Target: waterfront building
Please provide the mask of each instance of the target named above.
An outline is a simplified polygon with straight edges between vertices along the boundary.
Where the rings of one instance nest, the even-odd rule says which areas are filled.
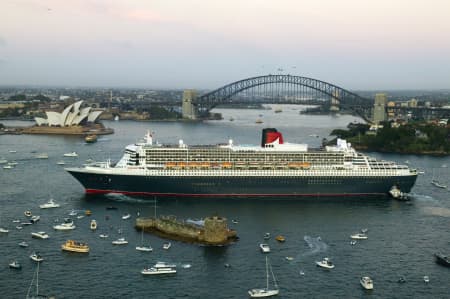
[[[38,117],[35,117],[36,124],[39,126],[47,126],[66,127],[88,123],[94,123],[98,118],[103,111],[92,111],[92,107],[81,108],[83,101],[81,100],[70,105],[64,109],[61,113],[53,111],[45,111],[47,119]]]

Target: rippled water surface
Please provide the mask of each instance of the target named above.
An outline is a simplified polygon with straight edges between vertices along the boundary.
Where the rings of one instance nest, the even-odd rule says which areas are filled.
[[[142,216],[153,216],[155,209],[153,198],[132,198],[121,196],[86,197],[80,184],[64,171],[64,166],[78,166],[88,160],[119,159],[125,146],[138,140],[149,129],[154,131],[159,143],[176,143],[182,138],[186,144],[206,144],[226,142],[231,138],[236,143],[259,144],[261,127],[277,127],[283,134],[286,141],[308,143],[316,147],[336,127],[344,127],[356,118],[349,116],[332,117],[299,115],[298,107],[283,105],[283,112],[274,114],[273,110],[245,110],[223,109],[224,120],[204,123],[183,123],[105,122],[106,126],[114,128],[115,134],[101,137],[97,143],[86,145],[79,137],[47,136],[0,136],[0,159],[15,160],[19,164],[12,170],[0,168],[0,226],[9,227],[10,233],[0,235],[0,290],[2,298],[24,298],[32,280],[35,265],[28,257],[32,251],[39,251],[45,259],[40,268],[39,279],[40,292],[62,298],[246,298],[248,289],[265,286],[265,259],[258,246],[266,232],[271,232],[269,259],[280,287],[279,298],[449,298],[450,270],[434,263],[433,253],[440,250],[450,253],[450,191],[430,185],[431,179],[436,178],[443,184],[450,185],[449,158],[378,154],[369,154],[379,158],[407,164],[422,171],[413,190],[413,200],[405,203],[378,198],[312,198],[297,200],[255,199],[197,200],[158,200],[156,206],[157,215],[175,215],[180,218],[200,218],[217,213],[230,219],[238,220],[237,224],[228,223],[239,232],[240,241],[227,247],[205,247],[173,241],[170,250],[162,250],[163,239],[147,234],[143,238],[155,250],[149,254],[135,251],[136,244],[140,244],[141,234],[133,229],[133,225],[138,213]],[[158,261],[172,262],[178,264],[178,273],[172,276],[143,277],[139,270]],[[77,229],[69,232],[53,231],[52,225],[63,220],[72,209],[79,211],[92,210],[92,217],[74,218]],[[60,247],[68,238],[90,243],[90,255],[80,255],[61,252]],[[25,220],[25,209],[41,216],[39,223],[17,230],[13,219]],[[369,239],[350,246],[349,235],[367,227]],[[324,271],[316,267],[315,262],[329,256],[337,266],[332,271]],[[373,277],[375,289],[369,293],[359,286],[359,278],[364,275]],[[40,210],[38,206],[50,197],[63,206],[57,209]],[[47,240],[31,239],[32,231],[47,231],[51,237]],[[124,246],[113,246],[110,241],[122,236],[131,243]],[[8,265],[14,258],[22,262],[22,270],[9,270]],[[98,227],[96,233],[89,230],[90,219],[97,219]],[[278,243],[272,238],[278,234],[286,236],[286,243]],[[79,158],[64,158],[62,154],[74,151],[79,154]],[[49,159],[34,159],[39,153],[48,153]],[[17,244],[25,240],[31,245],[22,249]],[[131,213],[131,220],[122,220],[121,215]],[[25,122],[4,122],[9,124],[30,125]],[[101,233],[110,234],[108,239],[98,238]],[[260,117],[265,123],[258,125],[253,122]],[[431,278],[427,285],[423,280],[425,274]],[[118,210],[106,210],[107,206],[116,206]],[[407,283],[396,282],[401,275]],[[56,165],[62,159],[67,165]],[[189,269],[182,264],[191,264]]]

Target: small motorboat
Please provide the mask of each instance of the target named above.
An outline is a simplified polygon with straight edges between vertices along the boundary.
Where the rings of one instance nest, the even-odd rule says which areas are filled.
[[[368,239],[368,236],[364,233],[355,233],[357,234],[353,234],[349,237],[352,239],[360,240],[367,239]]]
[[[330,260],[328,257],[326,257],[321,261],[316,261],[316,265],[323,268],[328,269],[333,269],[335,266]]]
[[[90,210],[85,210],[85,215],[87,216],[91,216],[92,215],[92,211]]]
[[[67,223],[63,223],[53,226],[54,229],[57,230],[63,231],[72,230],[76,228],[76,226],[72,223],[74,222],[69,222]]]
[[[30,257],[33,261],[40,262],[42,262],[44,259],[40,254],[35,252],[36,253],[31,254]]]
[[[9,230],[5,228],[1,227],[0,228],[0,233],[9,233]]]
[[[266,240],[270,239],[271,236],[270,233],[269,234],[268,232],[264,234],[264,239]]]
[[[239,223],[238,220],[234,219],[232,219],[232,223],[234,224],[238,224]]]
[[[22,268],[21,264],[17,261],[15,260],[10,263],[9,264],[9,268],[13,269],[17,269],[18,270]]]
[[[130,218],[131,216],[129,213],[122,216],[123,221],[124,220],[126,220]]]
[[[125,240],[125,238],[120,238],[111,242],[113,243],[111,244],[116,245],[124,245],[128,244],[128,241]]]
[[[44,239],[48,239],[49,237],[49,236],[46,232],[40,231],[42,232],[32,232],[31,234],[33,238]]]
[[[450,267],[450,257],[441,253],[435,253],[436,263],[437,263],[444,266],[449,267]]]
[[[397,282],[400,283],[406,283],[406,279],[402,276],[400,277],[399,278]]]
[[[20,220],[18,219],[16,219],[11,221],[14,223],[20,223]]]
[[[28,210],[24,212],[24,215],[27,217],[31,217],[32,216],[32,212]]]
[[[110,236],[107,234],[100,234],[99,237],[102,238],[107,238]]]
[[[69,152],[71,153],[66,153],[62,155],[65,157],[78,157],[78,154],[75,152]]]
[[[279,242],[285,242],[285,240],[286,240],[284,236],[280,235],[276,236],[275,239]]]
[[[27,247],[28,247],[28,243],[24,241],[23,241],[19,243],[19,246],[24,248]]]
[[[18,246],[25,248],[29,246],[27,242],[23,241],[17,244],[20,245]]]
[[[373,282],[371,278],[367,276],[363,276],[365,277],[361,277],[360,282],[361,286],[365,289],[368,290],[372,290],[373,288]]]
[[[56,208],[60,207],[60,205],[56,203],[55,203],[53,199],[50,199],[47,203],[43,204],[40,205],[40,208],[43,209]]]
[[[55,164],[60,165],[65,165],[65,161],[61,161],[63,160],[59,161]]]
[[[37,159],[47,159],[49,158],[48,154],[44,153],[40,154],[39,154],[34,157]]]
[[[430,280],[429,276],[424,276],[423,279],[425,283],[429,283],[430,281]]]
[[[350,242],[350,246],[351,244],[352,246],[357,244],[357,241],[355,240],[351,240]]]
[[[68,215],[71,216],[75,216],[79,213],[77,211],[73,210],[71,210]]]
[[[40,220],[40,216],[36,215],[35,215],[31,217],[30,220],[31,223],[35,223],[39,221]]]
[[[290,256],[286,256],[285,259],[289,261],[292,261],[294,258]]]
[[[13,166],[8,164],[8,165],[3,166],[3,169],[13,169],[14,167]]]
[[[23,226],[19,225],[18,226],[17,224],[16,229],[19,230],[23,229]]]
[[[269,245],[265,243],[261,243],[260,245],[259,243],[259,246],[262,252],[265,253],[269,253],[271,251]]]
[[[94,220],[91,220],[90,225],[90,229],[92,230],[96,230],[97,228],[97,224],[96,220],[92,219]]]
[[[167,242],[163,244],[163,249],[167,250],[171,247],[171,243],[169,242]]]

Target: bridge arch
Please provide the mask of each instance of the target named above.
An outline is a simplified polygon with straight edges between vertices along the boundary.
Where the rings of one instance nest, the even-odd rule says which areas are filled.
[[[336,99],[341,107],[355,112],[361,115],[363,109],[373,106],[373,100],[362,97],[357,94],[335,85],[327,82],[307,77],[288,75],[272,75],[267,75],[254,77],[241,80],[231,83],[209,92],[194,99],[192,103],[199,109],[204,111],[208,111],[220,104],[227,103],[235,95],[241,92],[261,85],[272,84],[290,84],[303,86],[319,92],[330,97],[330,99]]]

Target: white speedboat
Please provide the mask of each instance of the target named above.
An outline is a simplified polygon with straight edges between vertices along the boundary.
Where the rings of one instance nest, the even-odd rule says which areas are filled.
[[[53,199],[50,199],[47,203],[43,204],[40,205],[40,208],[43,209],[56,208],[60,207],[60,205],[56,203],[55,203]]]
[[[62,223],[54,226],[52,227],[56,230],[65,231],[69,230],[73,230],[77,227],[72,223],[74,222],[69,222],[67,223]]]
[[[270,239],[270,235],[271,236],[269,232],[268,232],[264,234],[264,239],[266,240]]]
[[[33,238],[46,239],[50,238],[49,237],[49,236],[46,232],[40,231],[42,232],[32,232],[31,234]]]
[[[31,254],[30,257],[33,261],[40,262],[42,262],[44,259],[40,254],[35,252],[36,253]]]
[[[367,276],[363,277],[361,277],[360,282],[361,285],[364,289],[371,290],[373,289],[373,282],[371,278]]]
[[[96,230],[97,228],[97,224],[96,220],[92,219],[94,220],[91,220],[90,225],[90,229],[92,230]]]
[[[30,220],[31,223],[35,223],[39,221],[40,220],[40,216],[39,215],[35,215],[31,217]]]
[[[321,261],[316,261],[316,265],[323,268],[329,269],[333,269],[335,266],[330,260],[330,259],[326,257]]]
[[[167,242],[163,244],[163,249],[167,250],[171,247],[171,243],[169,242]]]
[[[423,279],[425,283],[429,283],[430,281],[430,280],[429,276],[424,276]]]
[[[125,238],[120,238],[111,242],[113,243],[111,244],[116,245],[123,245],[128,244],[128,241],[125,240]]]
[[[55,164],[60,165],[65,165],[65,161],[59,161]]]
[[[172,264],[168,264],[164,262],[157,262],[154,266],[147,268],[144,269],[140,272],[144,275],[149,275],[168,274],[173,274],[177,272],[176,267],[176,265]]]
[[[3,169],[10,169],[15,168],[11,165],[7,165],[3,166]]]
[[[69,152],[71,153],[66,153],[62,155],[65,157],[78,157],[78,154],[75,152]]]
[[[27,242],[23,241],[17,244],[20,245],[18,246],[25,248],[29,246]]]
[[[32,216],[32,212],[28,210],[24,212],[24,215],[27,217],[31,217]]]
[[[122,219],[125,220],[130,218],[132,216],[130,214],[126,214],[122,216]]]
[[[368,238],[367,234],[363,233],[355,233],[357,234],[353,234],[349,237],[352,239],[360,240],[367,239],[368,239]]]
[[[9,268],[16,269],[20,269],[22,268],[21,264],[17,261],[15,260],[9,264]]]
[[[73,210],[69,212],[71,213],[67,214],[70,216],[75,216],[79,213],[77,211]]]
[[[269,253],[271,251],[269,245],[265,243],[261,243],[260,245],[259,243],[259,246],[262,252],[265,253]]]
[[[274,296],[279,294],[279,291],[277,283],[271,266],[269,265],[267,255],[266,258],[266,288],[260,289],[252,289],[248,291],[248,294],[253,298],[269,297]],[[272,277],[274,285],[274,289],[270,289],[269,286],[269,268],[272,275]]]
[[[1,227],[0,228],[0,233],[7,233],[10,231],[8,229]]]
[[[110,236],[107,234],[100,234],[99,237],[102,238],[107,238]]]

